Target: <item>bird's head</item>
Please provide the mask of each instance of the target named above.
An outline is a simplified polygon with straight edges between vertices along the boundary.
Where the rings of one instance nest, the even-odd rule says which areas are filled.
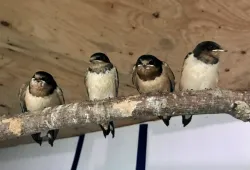
[[[113,66],[108,57],[106,54],[99,52],[97,53],[93,53],[95,54],[91,55],[90,60],[89,59],[90,63],[89,70],[99,73],[100,72],[105,72],[106,69],[109,69],[113,67]]]
[[[103,53],[99,52],[97,53],[93,53],[95,54],[91,55],[90,59],[90,63],[95,64],[106,63],[110,63],[110,61],[107,55]]]
[[[37,71],[32,77],[30,81],[30,85],[29,85],[31,93],[37,96],[42,96],[42,94],[47,95],[52,93],[57,86],[57,84],[54,79],[52,75],[44,71]]]
[[[155,57],[156,56],[150,55],[143,55],[139,57],[136,63],[137,73],[141,79],[153,79],[157,76],[159,76],[162,72],[162,61]]]
[[[197,45],[193,51],[194,56],[199,59],[205,62],[210,64],[217,63],[219,60],[219,56],[221,52],[227,52],[227,50],[223,49],[220,45],[215,42],[211,41],[203,41]]]

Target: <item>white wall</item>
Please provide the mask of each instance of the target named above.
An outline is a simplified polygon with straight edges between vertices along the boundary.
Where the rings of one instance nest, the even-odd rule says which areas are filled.
[[[176,117],[172,118],[169,127],[165,127],[161,121],[151,122],[148,123],[147,153],[146,160],[146,169],[149,170],[205,170],[241,170],[250,169],[250,123],[245,123],[235,119],[228,115],[223,114],[219,115],[210,115],[194,116],[192,121],[187,127],[183,128],[181,124],[181,117]],[[135,125],[127,127],[116,129],[116,136],[113,140],[110,135],[106,140],[103,136],[101,132],[92,133],[85,136],[77,170],[133,170],[136,166],[138,139],[139,125]],[[23,145],[4,149],[0,149],[0,170],[70,170],[75,154],[78,137],[74,137],[55,141],[53,149],[45,141],[42,146],[34,144]]]

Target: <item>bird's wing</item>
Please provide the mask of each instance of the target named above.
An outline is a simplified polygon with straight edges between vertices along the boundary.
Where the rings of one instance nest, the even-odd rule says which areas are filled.
[[[87,83],[87,79],[88,69],[87,69],[84,75],[84,84],[86,88],[86,92],[88,97],[89,97],[88,87]]]
[[[25,96],[26,90],[29,84],[29,82],[27,82],[23,84],[22,85],[19,90],[18,97],[19,97],[19,101],[22,113],[27,112],[27,109],[25,101]]]
[[[116,96],[118,96],[119,82],[119,75],[117,69],[115,68],[116,73],[115,78],[115,82],[116,92]]]
[[[166,70],[166,72],[171,84],[171,88],[170,90],[172,93],[175,89],[175,78],[174,74],[172,70],[168,64],[164,62],[164,66]]]
[[[57,85],[56,92],[60,100],[61,105],[62,104],[65,104],[65,101],[62,89],[58,86]]]
[[[189,55],[193,53],[190,53],[192,52],[188,53],[185,57],[183,62],[181,71],[181,75],[180,79],[182,78],[182,75],[184,67],[185,61],[189,56]],[[179,89],[181,92],[183,88],[182,85],[181,81],[180,81],[179,85]]]
[[[136,86],[136,66],[134,64],[132,71],[132,84]]]

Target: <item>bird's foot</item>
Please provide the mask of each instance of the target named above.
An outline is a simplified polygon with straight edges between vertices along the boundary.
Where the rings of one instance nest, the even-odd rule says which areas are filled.
[[[246,102],[242,101],[235,101],[235,102],[231,104],[232,111],[236,112],[235,113],[233,116],[237,119],[242,120],[244,122],[248,122],[250,121],[250,117],[249,115],[250,111],[250,107]]]

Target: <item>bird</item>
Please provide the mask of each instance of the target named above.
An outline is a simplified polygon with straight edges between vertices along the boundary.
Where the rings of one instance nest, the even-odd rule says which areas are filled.
[[[136,63],[133,67],[132,72],[132,82],[135,87],[140,94],[148,94],[152,93],[169,92],[169,93],[174,91],[175,89],[175,76],[172,70],[168,64],[167,63],[160,60],[156,57],[150,54],[146,54],[141,56],[137,59]],[[158,118],[162,120],[166,126],[169,126],[170,116],[158,116]]]
[[[92,101],[97,100],[101,100],[110,98],[114,98],[118,96],[119,82],[118,72],[116,67],[112,64],[107,55],[101,52],[96,52],[90,56],[90,60],[89,61],[90,63],[85,74],[85,78],[84,81],[86,88],[88,98]],[[108,122],[100,123],[99,125],[102,131],[105,138],[111,132],[113,139],[115,136],[115,129],[113,120]]]
[[[190,51],[184,59],[179,86],[179,90],[181,91],[186,90],[200,90],[213,89],[217,88],[217,86],[219,78],[219,65],[220,61],[219,57],[222,51],[223,52],[227,52],[227,50],[225,50],[217,43],[213,41],[203,41],[199,43],[198,43],[191,53]],[[182,121],[183,127],[187,126],[191,121],[192,119],[192,115],[183,115],[182,117]]]
[[[21,109],[22,113],[35,111],[40,110],[42,110],[47,107],[51,107],[59,105],[65,104],[65,101],[62,89],[59,87],[51,74],[47,72],[43,71],[37,71],[32,77],[30,80],[25,83],[21,85],[18,95]],[[47,131],[36,133],[31,135],[34,141],[40,145],[41,147],[43,140],[48,139],[48,143],[53,147],[54,142],[59,132],[59,129],[55,129]]]

